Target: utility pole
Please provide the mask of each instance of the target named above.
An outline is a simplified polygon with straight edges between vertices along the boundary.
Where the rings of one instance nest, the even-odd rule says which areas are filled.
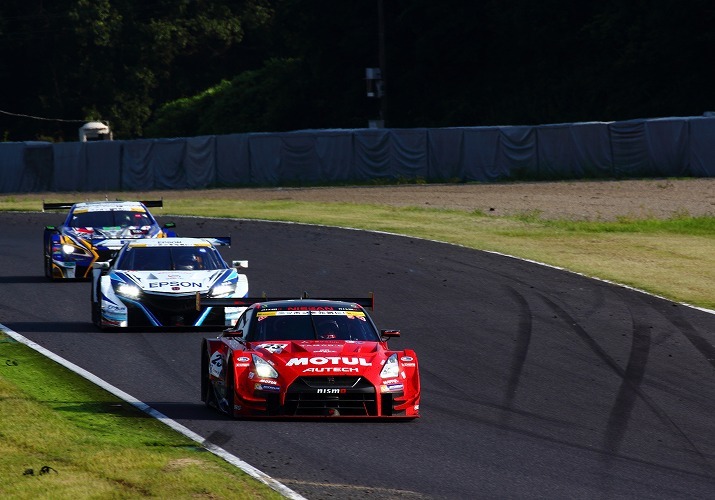
[[[383,124],[383,128],[387,126],[387,103],[386,80],[386,68],[385,45],[385,31],[384,0],[377,0],[378,18],[378,62],[381,72],[381,80],[379,83],[381,90],[378,94],[380,101],[380,118]]]
[[[384,128],[387,120],[387,103],[385,81],[386,81],[385,72],[386,59],[385,54],[385,39],[384,0],[377,0],[378,28],[378,67],[365,68],[365,78],[367,86],[367,97],[370,99],[379,99],[377,106],[379,107],[372,112],[379,114],[378,119],[369,119],[369,128]],[[370,109],[374,108],[371,104]]]

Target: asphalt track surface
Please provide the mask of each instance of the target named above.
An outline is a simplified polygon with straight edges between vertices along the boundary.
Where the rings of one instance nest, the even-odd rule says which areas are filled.
[[[418,354],[422,379],[422,417],[410,422],[292,421],[232,421],[203,406],[199,396],[200,338],[214,336],[212,332],[97,332],[91,324],[88,282],[46,282],[42,268],[42,226],[62,220],[57,214],[0,214],[0,322],[142,401],[310,499],[335,498],[548,498],[552,499],[629,498],[695,499],[715,498],[715,315],[575,274],[507,257],[414,238],[323,227],[234,220],[226,221],[163,217],[162,221],[174,220],[181,236],[233,236],[233,246],[222,252],[227,259],[248,259],[251,294],[356,296],[375,291],[376,307],[373,316],[380,328],[400,328],[403,337],[389,341],[395,347],[413,347]]]

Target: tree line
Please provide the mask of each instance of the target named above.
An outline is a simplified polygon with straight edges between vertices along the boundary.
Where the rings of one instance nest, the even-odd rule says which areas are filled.
[[[82,123],[92,120],[108,121],[118,139],[335,128],[364,128],[374,119],[394,128],[537,124],[698,115],[714,109],[715,4],[705,0],[580,0],[310,0],[4,0],[0,5],[0,68],[2,91],[0,126],[4,141],[48,140],[75,141]],[[384,86],[382,98],[367,96],[366,68],[381,68]]]

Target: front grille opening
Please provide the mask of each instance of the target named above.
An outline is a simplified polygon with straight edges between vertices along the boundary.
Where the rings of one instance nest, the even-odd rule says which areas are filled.
[[[155,317],[162,326],[172,327],[177,326],[191,326],[195,324],[202,313],[196,310],[195,303],[195,297],[188,298],[182,297],[166,297],[144,294],[141,300],[143,304]],[[143,310],[132,304],[127,304],[130,326],[150,326],[151,322]],[[225,313],[223,308],[216,307],[212,309],[204,320],[202,326],[225,326]]]
[[[362,377],[337,377],[300,377],[288,388],[285,400],[284,411],[286,415],[303,416],[327,416],[335,414],[342,416],[377,416],[377,399],[375,387]]]
[[[399,393],[390,393],[381,395],[381,404],[383,416],[398,416],[405,415],[405,411],[395,409],[395,407],[401,403],[396,398],[403,398],[403,393]]]

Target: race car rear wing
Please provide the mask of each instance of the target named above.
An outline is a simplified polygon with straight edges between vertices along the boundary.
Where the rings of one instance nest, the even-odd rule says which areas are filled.
[[[263,297],[225,298],[201,298],[199,291],[196,294],[196,310],[200,312],[203,308],[212,307],[247,307],[260,302],[290,300],[304,300],[308,299],[315,300],[328,300],[332,301],[356,303],[363,307],[374,310],[374,293],[370,292],[368,297],[349,297],[345,298],[331,297],[308,297],[307,293],[303,292],[300,297],[291,296]]]
[[[114,238],[110,237],[91,237],[91,244],[94,246],[110,249],[120,249],[126,242],[133,242],[144,239],[139,237],[135,238],[119,237]],[[211,243],[214,246],[231,246],[232,240],[230,235],[225,237],[195,237]],[[238,264],[245,262],[246,264],[240,267],[247,267],[247,261],[235,261],[234,268]]]
[[[202,239],[209,241],[215,246],[231,246],[231,242],[232,242],[231,236],[226,236],[228,237],[199,237]]]
[[[80,202],[43,202],[43,212],[47,210],[57,210],[68,209]],[[163,208],[163,199],[158,200],[143,200],[139,202],[142,203],[147,207],[156,207]],[[115,201],[124,201],[118,199]]]

